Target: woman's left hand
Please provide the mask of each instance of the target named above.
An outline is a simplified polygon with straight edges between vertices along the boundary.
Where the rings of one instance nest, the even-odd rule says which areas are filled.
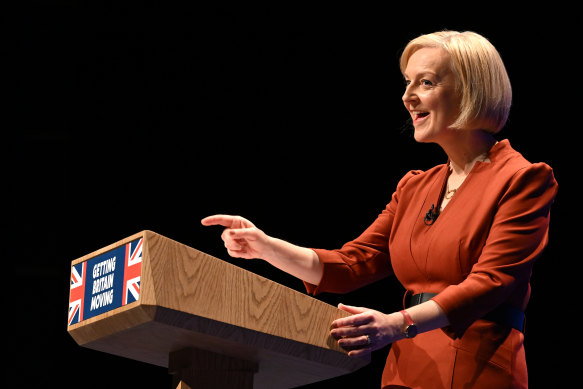
[[[354,315],[336,320],[331,324],[331,336],[338,340],[338,344],[344,349],[349,350],[348,355],[357,357],[369,354],[373,351],[380,349],[391,343],[404,338],[403,330],[404,324],[404,320],[402,314],[387,314],[374,310],[362,307],[358,307],[339,304],[338,308]]]

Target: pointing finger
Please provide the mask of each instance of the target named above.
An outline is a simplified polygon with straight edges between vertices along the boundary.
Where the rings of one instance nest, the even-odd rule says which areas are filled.
[[[218,214],[219,215],[214,215],[206,217],[201,220],[201,223],[206,226],[220,225],[228,228],[232,227],[237,222],[241,219],[235,216]]]

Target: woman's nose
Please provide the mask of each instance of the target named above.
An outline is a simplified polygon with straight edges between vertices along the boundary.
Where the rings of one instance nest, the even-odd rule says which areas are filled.
[[[415,100],[416,98],[416,96],[411,89],[410,85],[408,86],[407,86],[403,95],[402,96],[402,101],[406,104],[411,102]]]

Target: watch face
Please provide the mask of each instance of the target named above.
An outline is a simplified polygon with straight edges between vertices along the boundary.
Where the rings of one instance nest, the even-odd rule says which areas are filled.
[[[417,326],[414,324],[410,324],[412,325],[408,325],[405,330],[405,334],[407,338],[412,338],[416,336],[418,332]]]

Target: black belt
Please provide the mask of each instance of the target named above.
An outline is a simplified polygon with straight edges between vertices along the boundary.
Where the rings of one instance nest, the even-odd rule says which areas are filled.
[[[514,328],[522,332],[523,332],[524,328],[525,315],[522,311],[512,306],[505,304],[498,307],[484,316],[483,315],[482,319],[494,322],[500,325]],[[429,300],[437,295],[436,293],[421,293],[413,295],[408,295],[405,300],[407,308],[420,304]]]

